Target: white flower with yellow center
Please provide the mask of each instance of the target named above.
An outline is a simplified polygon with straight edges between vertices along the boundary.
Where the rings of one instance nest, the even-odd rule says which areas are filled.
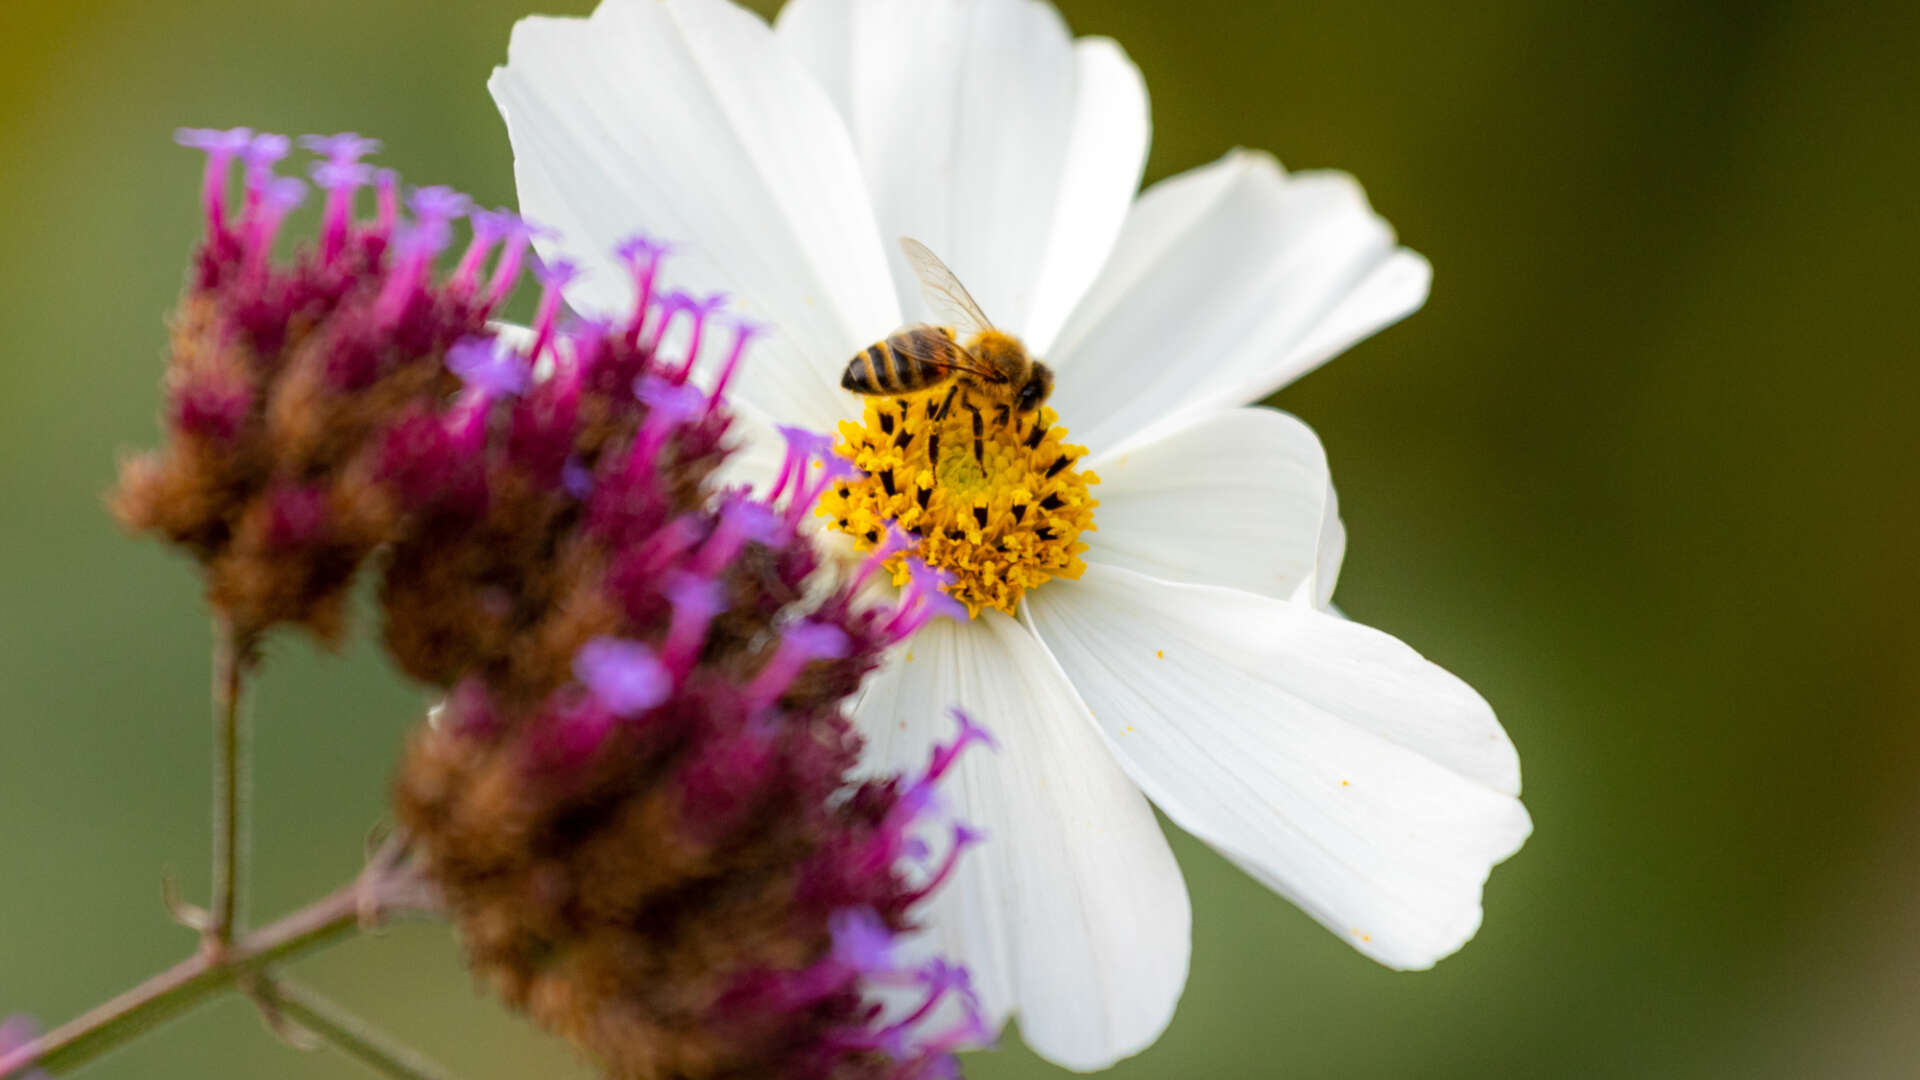
[[[596,254],[639,232],[675,239],[672,278],[727,289],[739,310],[771,327],[730,389],[769,422],[829,432],[865,472],[822,498],[823,523],[867,547],[891,530],[948,573],[974,618],[930,623],[869,684],[857,712],[876,766],[916,765],[945,730],[941,706],[956,703],[991,725],[1003,749],[960,764],[950,790],[989,837],[934,902],[929,944],[965,962],[997,1020],[1017,1012],[1025,1039],[1050,1060],[1085,1070],[1149,1045],[1167,1025],[1187,975],[1191,913],[1183,881],[1147,800],[1369,956],[1395,968],[1426,968],[1474,935],[1486,875],[1529,835],[1516,753],[1484,700],[1399,641],[1327,610],[1345,543],[1324,457],[1314,433],[1288,414],[1247,406],[1422,304],[1430,275],[1344,174],[1285,174],[1269,156],[1242,151],[1136,194],[1150,130],[1141,76],[1114,41],[1072,38],[1054,9],[1033,0],[791,0],[773,26],[724,0],[606,0],[590,19],[524,19],[490,87],[508,122],[523,212],[565,236],[542,251],[587,267],[566,296],[586,314],[630,310],[626,274]],[[1046,409],[985,419],[977,448],[966,409],[934,421],[944,388],[901,399],[855,397],[838,386],[851,357],[904,326],[931,320],[896,238],[915,237],[947,262],[989,316],[1056,373]]]

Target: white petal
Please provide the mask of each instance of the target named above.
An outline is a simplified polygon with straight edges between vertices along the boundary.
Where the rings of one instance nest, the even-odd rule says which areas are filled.
[[[1027,335],[1029,346],[1042,350],[1111,249],[1144,165],[1148,134],[1146,91],[1136,68],[1110,40],[1073,43],[1057,11],[1038,0],[937,0],[913,5],[883,0],[792,0],[779,15],[776,32],[842,111],[858,151],[909,321],[927,316],[908,265],[890,246],[898,235],[920,239],[952,267],[996,325]]]
[[[1150,115],[1145,83],[1138,69],[1115,41],[1085,37],[1076,42],[1077,89],[1073,127],[1050,238],[1037,280],[1031,309],[1019,327],[1029,348],[1037,354],[1046,354],[1072,310],[1088,290],[1117,241],[1144,170],[1150,139]]]
[[[845,122],[851,118],[857,64],[855,49],[870,40],[863,37],[860,22],[864,9],[852,0],[787,0],[774,17],[773,28],[779,43],[796,62],[810,73]]]
[[[1059,373],[1053,402],[1075,435],[1100,452],[1207,413],[1260,399],[1353,342],[1415,310],[1424,299],[1429,275],[1424,259],[1396,246],[1391,226],[1371,210],[1358,184],[1343,174],[1321,172],[1286,175],[1269,155],[1236,150],[1218,162],[1156,184],[1136,203],[1111,258],[1062,331],[1048,359]]]
[[[945,708],[959,704],[997,737],[999,751],[970,750],[942,788],[961,817],[985,829],[987,837],[930,905],[930,934],[945,953],[967,963],[996,1019],[1017,1010],[1026,1043],[1055,1063],[1084,1070],[1103,1067],[1152,1043],[1169,1022],[1186,977],[1191,916],[1183,879],[1149,807],[1084,718],[1086,707],[1029,630],[997,612],[963,625],[937,621],[910,641],[911,660],[898,657],[872,679],[856,711],[874,764],[897,769],[923,769],[930,745],[953,731]]]
[[[608,252],[616,243],[641,230],[678,245],[666,272],[673,283],[700,293],[727,290],[736,310],[774,326],[771,337],[755,347],[733,392],[783,421],[828,426],[848,408],[836,380],[851,353],[897,326],[900,317],[859,168],[843,124],[820,88],[777,44],[764,21],[724,0],[605,0],[589,19],[528,17],[514,27],[507,64],[489,82],[512,137],[522,212],[564,234],[561,243],[543,245],[543,254],[573,257],[590,271],[567,294],[572,305],[589,314],[624,314],[632,308],[631,286]]]
[[[1268,408],[1244,408],[1204,417],[1151,442],[1093,459],[1090,466],[1099,476],[1097,530],[1084,535],[1087,561],[1123,567],[1175,582],[1229,586],[1283,599],[1314,580],[1334,503],[1325,454],[1314,432],[1297,418]]]
[[[1346,551],[1347,533],[1339,515],[1337,493],[1329,482],[1322,523],[1322,531],[1317,552],[1315,573],[1310,592],[1311,602],[1322,610],[1332,611],[1332,598]]]
[[[1432,266],[1419,254],[1403,247],[1394,251],[1346,294],[1346,299],[1322,319],[1311,334],[1291,348],[1283,381],[1257,394],[1260,398],[1345,351],[1351,346],[1418,310],[1427,299],[1432,277]]]
[[[1518,756],[1487,705],[1471,688],[1385,634],[1316,610],[1235,590],[1167,584],[1118,568],[1090,566],[1081,581],[1045,585],[1028,596],[1030,619],[1084,697],[1123,766],[1163,811],[1365,953],[1395,968],[1424,968],[1459,948],[1479,928],[1482,888],[1491,866],[1517,850],[1532,828],[1520,801]]]

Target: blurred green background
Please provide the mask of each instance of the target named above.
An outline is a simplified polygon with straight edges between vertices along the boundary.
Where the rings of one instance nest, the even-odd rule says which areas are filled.
[[[1114,1077],[1920,1076],[1920,605],[1916,332],[1916,9],[1910,4],[1674,3],[1290,4],[1068,0],[1076,31],[1119,37],[1147,74],[1156,122],[1152,178],[1204,163],[1236,143],[1273,149],[1288,165],[1347,168],[1437,273],[1427,309],[1279,396],[1328,443],[1352,540],[1339,600],[1467,678],[1494,703],[1523,754],[1535,838],[1491,880],[1479,939],[1428,974],[1380,970],[1197,844],[1176,842],[1195,895],[1194,975],[1171,1031]],[[377,132],[407,175],[512,202],[508,142],[482,84],[528,0],[5,0],[0,16],[0,292],[7,324],[0,362],[0,1006],[57,1021],[183,956],[191,941],[161,917],[157,879],[170,866],[198,893],[205,874],[207,627],[188,566],[157,546],[119,536],[99,506],[119,451],[153,442],[163,315],[196,232],[197,159],[168,142],[177,123]],[[255,915],[284,910],[350,874],[420,694],[384,667],[363,636],[340,658],[280,639],[258,697]],[[302,963],[310,981],[402,1033],[468,1078],[583,1075],[567,1054],[476,995],[445,932],[415,926]],[[347,1061],[280,1048],[241,1004],[206,1009],[93,1069],[97,1077],[353,1077]],[[1018,1047],[968,1063],[976,1078],[1055,1075]],[[543,0],[542,10],[584,12],[592,0]]]

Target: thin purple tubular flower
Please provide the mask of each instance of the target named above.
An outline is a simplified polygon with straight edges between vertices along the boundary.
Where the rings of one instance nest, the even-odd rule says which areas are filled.
[[[800,505],[800,492],[806,482],[805,473],[808,465],[811,461],[835,456],[833,452],[833,437],[803,428],[782,425],[776,428],[786,443],[786,452],[781,469],[767,498],[769,505],[778,500],[790,485],[796,490],[790,504]]]
[[[770,544],[778,537],[783,523],[777,514],[763,504],[736,494],[728,498],[722,507],[718,526],[703,545],[693,561],[693,568],[697,573],[714,574],[732,562],[748,542]]]
[[[453,288],[464,294],[471,294],[478,284],[481,267],[494,247],[511,236],[518,227],[518,217],[505,210],[473,210],[469,216],[472,233],[471,241],[456,268],[451,283]]]
[[[664,298],[661,306],[663,314],[654,336],[653,347],[656,351],[662,346],[675,314],[683,312],[689,317],[690,327],[685,359],[668,378],[675,382],[684,382],[691,374],[700,354],[708,319],[728,301],[727,293],[715,293],[703,298],[681,291],[673,291]]]
[[[636,278],[643,281],[649,272],[657,268],[658,262],[673,251],[673,244],[641,234],[630,237],[616,246],[614,250],[615,256],[628,265]]]
[[[202,199],[211,234],[217,234],[225,229],[224,207],[226,182],[232,161],[252,143],[253,131],[243,127],[226,130],[183,128],[176,132],[175,139],[180,145],[204,151],[208,156],[203,181]]]
[[[310,169],[310,175],[317,186],[326,192],[320,252],[323,262],[330,264],[339,257],[350,229],[353,203],[358,191],[372,182],[375,170],[364,163],[330,160],[314,163]]]
[[[895,642],[904,641],[933,619],[943,617],[963,622],[969,616],[965,605],[953,599],[946,591],[953,581],[952,574],[931,567],[916,559],[909,558],[906,564],[910,580],[894,616],[887,624],[885,632]]]
[[[551,263],[536,261],[534,274],[543,289],[534,322],[535,341],[528,354],[537,358],[554,339],[559,312],[564,299],[563,291],[579,274],[579,268],[572,262],[562,260]]]
[[[374,174],[377,208],[376,233],[384,237],[391,236],[398,224],[399,200],[399,175],[391,169],[377,169]]]
[[[391,327],[403,319],[417,296],[426,288],[428,275],[434,260],[450,242],[449,218],[430,216],[421,218],[408,226],[396,226],[392,241],[396,256],[376,304],[376,318],[382,326]],[[386,216],[390,192],[382,187],[382,218]],[[444,209],[429,200],[429,209]]]
[[[717,407],[733,377],[746,350],[754,339],[767,333],[770,328],[764,324],[736,317],[730,320],[734,335],[732,345],[713,386],[708,408],[710,412]]]
[[[414,256],[422,265],[440,254],[451,243],[451,223],[465,215],[472,202],[469,197],[446,186],[430,186],[417,189],[408,196],[407,205],[414,218],[414,223],[401,243],[403,252]]]
[[[250,187],[264,181],[276,165],[287,157],[291,150],[291,141],[288,136],[276,133],[256,133],[241,151],[241,156],[246,165]]]
[[[718,581],[699,575],[697,571],[673,576],[664,592],[672,608],[672,616],[666,640],[661,651],[661,661],[676,680],[683,679],[697,661],[712,620],[727,608],[723,587]]]
[[[911,1013],[887,1029],[888,1033],[895,1032],[904,1035],[911,1027],[927,1017],[949,993],[956,991],[971,993],[971,981],[967,971],[940,958],[936,958],[927,963],[915,976],[927,995],[920,1005]]]
[[[967,850],[985,839],[984,834],[963,823],[956,823],[953,828],[952,839],[943,862],[924,885],[911,894],[916,899],[922,899],[933,894],[945,883],[957,867],[961,858]]]
[[[975,722],[968,713],[961,709],[951,709],[951,714],[959,724],[959,734],[953,742],[944,746],[936,745],[932,752],[927,772],[927,779],[936,781],[945,775],[966,748],[976,743],[992,750],[998,750],[998,744],[989,731]]]
[[[300,180],[282,177],[270,177],[265,181],[251,210],[247,226],[246,249],[249,269],[256,272],[263,269],[270,255],[274,241],[287,215],[304,201],[307,188]]]
[[[300,138],[300,146],[322,157],[309,169],[313,180],[327,195],[323,221],[320,253],[323,262],[330,264],[339,257],[350,227],[353,200],[358,190],[373,181],[375,169],[361,162],[362,158],[378,151],[381,145],[378,140],[364,138],[351,132],[332,135],[308,135]]]
[[[331,195],[349,197],[360,188],[372,183],[376,172],[373,166],[358,162],[344,162],[327,160],[313,163],[309,169],[309,175],[316,185]]]
[[[910,551],[914,546],[915,542],[911,535],[894,529],[891,523],[884,522],[879,526],[880,540],[855,572],[852,585],[857,588],[865,584],[877,570],[894,557]]]
[[[332,135],[303,135],[299,141],[301,147],[334,162],[340,163],[355,162],[380,151],[382,144],[378,139],[364,137],[352,132],[345,132]]]
[[[594,698],[617,716],[632,717],[657,706],[673,692],[673,680],[666,668],[647,646],[639,642],[601,636],[588,642],[574,657],[574,673]]]
[[[812,472],[802,465],[796,489],[787,509],[789,521],[796,525],[810,512],[821,493],[836,484],[862,475],[853,462],[838,454],[830,452],[814,462]]]
[[[246,183],[245,212],[251,215],[266,196],[273,181],[275,166],[291,152],[291,141],[287,136],[273,133],[256,133],[239,155],[245,164],[245,179]]]
[[[448,350],[446,365],[469,388],[503,396],[516,396],[526,391],[532,381],[531,369],[526,360],[508,344],[497,338],[477,338],[461,342]]]
[[[661,263],[672,250],[672,245],[640,234],[622,242],[615,250],[616,257],[626,264],[636,286],[636,300],[631,321],[627,329],[626,338],[629,345],[638,345],[646,318],[653,307],[653,295]]]
[[[835,962],[863,975],[883,974],[893,970],[894,935],[871,907],[841,909],[833,913],[828,921],[833,943],[831,955]]]
[[[750,714],[772,706],[806,665],[819,660],[841,659],[848,654],[851,644],[844,629],[822,622],[803,621],[786,629],[774,654],[746,689],[745,696]]]
[[[701,414],[706,401],[706,395],[695,386],[675,383],[653,375],[637,377],[634,387],[635,396],[648,407],[648,416],[635,443],[634,460],[651,463],[667,439],[678,427]]]
[[[519,280],[524,259],[533,238],[547,231],[523,218],[515,216],[508,223],[509,227],[502,244],[502,249],[493,274],[487,283],[487,304],[496,307],[505,302]]]
[[[419,222],[446,225],[467,214],[473,202],[470,197],[445,185],[434,185],[415,189],[408,198],[408,207]]]
[[[649,423],[657,417],[662,424],[680,425],[695,418],[704,411],[703,407],[707,399],[705,393],[696,387],[676,383],[653,376],[642,376],[635,381],[635,396],[649,407]]]

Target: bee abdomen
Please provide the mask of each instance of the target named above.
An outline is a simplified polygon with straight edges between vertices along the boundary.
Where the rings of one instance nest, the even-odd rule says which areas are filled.
[[[935,328],[917,328],[898,333],[870,346],[848,364],[841,381],[842,388],[865,395],[894,395],[910,393],[935,385],[947,378],[952,366],[949,357],[960,348],[951,336]]]

